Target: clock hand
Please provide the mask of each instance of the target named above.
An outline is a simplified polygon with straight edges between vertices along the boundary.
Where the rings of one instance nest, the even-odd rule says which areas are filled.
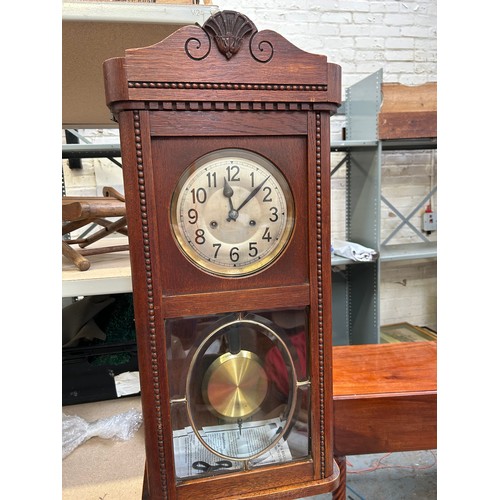
[[[228,198],[229,202],[230,209],[228,213],[227,221],[236,220],[238,216],[238,211],[234,209],[232,198],[234,192],[233,190],[225,178],[224,177],[224,182],[223,195]]]
[[[238,212],[256,195],[268,179],[271,176],[268,176],[256,187],[253,189],[247,197],[236,210],[236,212]]]

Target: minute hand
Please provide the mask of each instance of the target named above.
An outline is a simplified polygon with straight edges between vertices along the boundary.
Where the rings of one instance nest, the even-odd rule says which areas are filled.
[[[265,183],[268,180],[270,176],[268,176],[257,186],[253,189],[247,197],[240,205],[236,210],[238,212],[256,195]]]

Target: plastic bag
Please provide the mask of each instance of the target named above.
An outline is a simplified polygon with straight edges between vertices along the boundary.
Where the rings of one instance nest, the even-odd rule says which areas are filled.
[[[356,243],[340,240],[333,240],[332,251],[336,255],[350,259],[356,261],[360,261],[364,262],[375,261],[378,256],[378,252],[372,249]]]
[[[90,422],[76,415],[67,415],[63,413],[62,418],[62,459],[66,457],[80,445],[92,437],[100,437],[106,439],[114,439],[124,441],[131,439],[142,423],[142,413],[136,409],[132,409],[126,412]]]

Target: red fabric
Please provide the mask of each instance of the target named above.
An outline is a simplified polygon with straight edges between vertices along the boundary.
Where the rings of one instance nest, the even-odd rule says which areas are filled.
[[[284,395],[288,395],[289,389],[288,375],[285,363],[282,355],[280,351],[277,347],[273,347],[267,354],[265,360],[265,366],[266,372],[270,380],[275,384],[277,389]],[[304,379],[306,372],[306,336],[304,331],[290,337],[290,340],[297,353],[298,361],[297,375],[298,379]]]

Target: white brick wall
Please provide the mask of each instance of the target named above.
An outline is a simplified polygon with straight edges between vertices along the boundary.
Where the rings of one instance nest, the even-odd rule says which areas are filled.
[[[221,10],[236,10],[248,16],[256,25],[259,30],[269,29],[277,31],[301,49],[326,55],[330,61],[342,65],[344,89],[383,67],[385,81],[414,85],[437,80],[436,47],[437,22],[436,18],[437,0],[413,1],[343,0],[306,0],[298,1],[276,0],[255,0],[248,4],[233,0],[214,0]]]
[[[413,262],[406,261],[398,262],[385,262],[381,264],[380,306],[381,324],[390,324],[402,322],[407,322],[417,325],[424,325],[436,330],[437,304],[437,296],[436,261],[426,261],[422,260]]]

